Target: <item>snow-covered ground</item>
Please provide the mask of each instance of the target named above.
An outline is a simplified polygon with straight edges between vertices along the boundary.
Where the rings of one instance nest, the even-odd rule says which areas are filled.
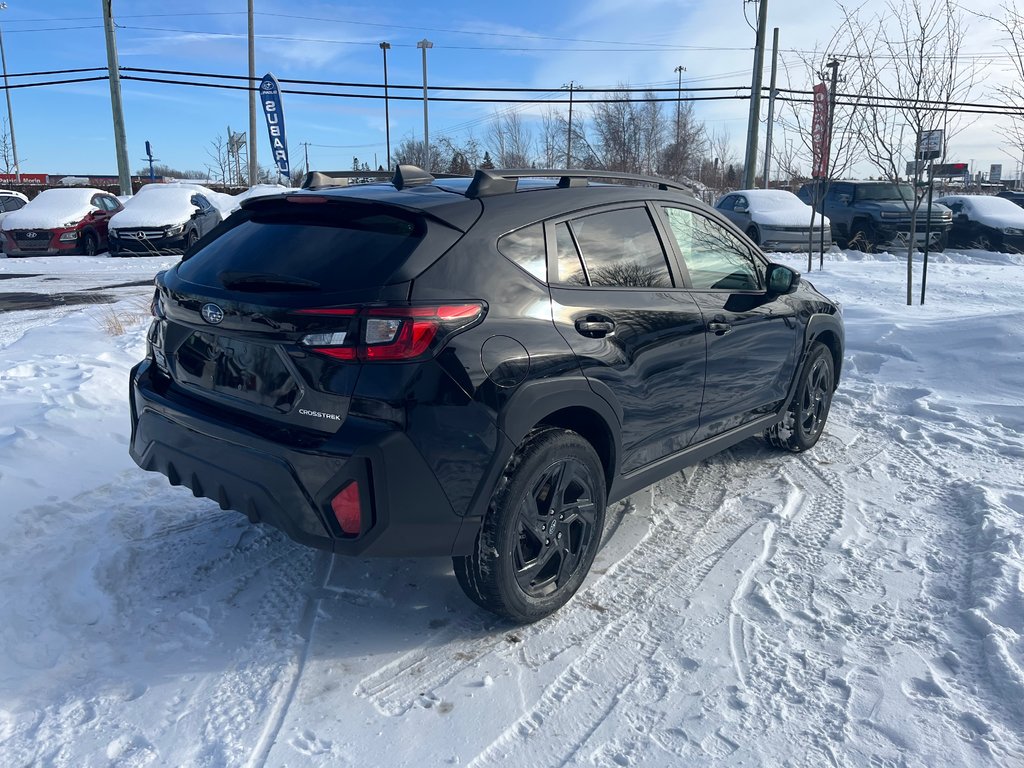
[[[752,439],[611,509],[607,542],[583,591],[557,615],[527,628],[501,623],[463,598],[447,560],[332,560],[137,469],[128,458],[127,372],[143,353],[149,288],[124,284],[146,280],[173,260],[85,258],[0,260],[0,294],[95,291],[118,303],[0,313],[0,766],[562,766],[1023,766],[1024,746],[1024,260],[970,251],[933,257],[926,306],[904,306],[904,263],[892,257],[837,253],[808,278],[844,303],[848,340],[844,374],[825,436],[807,455],[783,455]],[[807,258],[778,256],[800,268]]]

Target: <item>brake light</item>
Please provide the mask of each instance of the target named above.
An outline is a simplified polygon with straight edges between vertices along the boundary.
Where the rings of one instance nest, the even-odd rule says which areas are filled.
[[[362,514],[358,481],[351,481],[331,500],[331,508],[338,523],[343,533],[350,536],[356,536],[361,532],[362,522]]]
[[[424,306],[379,306],[359,308],[337,308],[298,310],[297,314],[327,318],[351,318],[345,330],[335,330],[325,333],[312,333],[302,337],[301,344],[312,352],[341,360],[380,361],[405,361],[421,358],[437,350],[452,336],[476,324],[486,311],[482,302]]]

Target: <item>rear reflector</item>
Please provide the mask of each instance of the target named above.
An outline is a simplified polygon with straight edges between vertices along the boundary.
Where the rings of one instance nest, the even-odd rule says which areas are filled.
[[[340,527],[344,534],[351,536],[357,536],[361,531],[362,515],[361,511],[359,487],[358,482],[352,481],[345,486],[331,501],[331,508]]]

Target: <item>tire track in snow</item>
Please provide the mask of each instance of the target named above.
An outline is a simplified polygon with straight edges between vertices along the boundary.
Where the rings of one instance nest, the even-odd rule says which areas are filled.
[[[709,515],[700,509],[710,500],[723,498],[721,479],[726,472],[713,464],[697,473],[691,486],[677,477],[663,482],[668,494],[680,494],[676,504],[690,507],[684,517],[658,514],[647,534],[634,548],[609,567],[606,574],[599,574],[596,581],[582,590],[555,616],[530,626],[517,629],[517,637],[521,639],[520,662],[534,668],[581,644],[589,643],[608,624],[608,616],[627,610],[649,590],[652,580],[672,566],[676,553],[663,542],[674,537],[692,537],[708,520]],[[410,710],[422,696],[449,682],[482,657],[504,648],[508,642],[502,634],[467,640],[460,639],[494,628],[494,620],[481,611],[465,617],[434,635],[423,645],[408,652],[365,677],[356,685],[355,693],[371,701],[377,710],[386,715],[399,716]],[[436,648],[441,642],[451,650],[450,656],[442,661],[437,658]],[[627,579],[610,576],[634,572],[641,574]]]
[[[659,528],[659,535],[648,539],[656,549],[643,562],[651,568],[620,574],[622,580],[637,579],[648,585],[652,574],[657,573],[660,590],[643,589],[602,631],[588,638],[578,657],[556,677],[529,711],[524,714],[469,763],[474,768],[503,764],[514,754],[518,759],[536,743],[544,753],[531,756],[531,761],[543,765],[561,765],[583,759],[588,753],[608,752],[619,765],[636,761],[621,749],[640,750],[640,742],[632,745],[591,744],[592,738],[614,711],[618,717],[620,702],[636,700],[632,692],[658,688],[659,682],[652,679],[652,658],[665,642],[681,647],[687,646],[673,630],[685,625],[688,617],[679,614],[679,603],[686,603],[725,555],[759,522],[751,522],[723,500],[689,537],[679,536],[678,518],[684,510],[678,509]],[[711,488],[717,485],[709,478],[699,485]],[[721,466],[706,473],[712,477],[723,471]],[[542,730],[549,738],[533,738]],[[658,718],[647,717],[648,726]],[[695,488],[695,498],[702,494]],[[704,464],[700,469],[716,466]]]

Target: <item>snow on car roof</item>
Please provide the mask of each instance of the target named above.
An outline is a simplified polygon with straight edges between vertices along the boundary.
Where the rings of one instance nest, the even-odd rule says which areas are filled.
[[[999,197],[980,195],[965,195],[960,197],[971,205],[976,211],[987,215],[1010,216],[1024,219],[1024,210],[1009,199]]]
[[[200,185],[186,184],[147,184],[126,203],[124,210],[114,215],[109,222],[112,228],[137,227],[155,227],[178,224],[187,221],[196,210],[191,200],[194,195],[201,194],[209,199],[212,191]]]
[[[44,190],[21,209],[11,213],[3,220],[3,228],[7,230],[16,229],[48,229],[57,228],[80,220],[91,210],[95,208],[90,202],[95,194],[107,194],[97,188],[73,188]]]
[[[751,211],[775,211],[794,208],[804,209],[808,206],[793,193],[783,190],[741,190],[736,193],[746,197]]]

